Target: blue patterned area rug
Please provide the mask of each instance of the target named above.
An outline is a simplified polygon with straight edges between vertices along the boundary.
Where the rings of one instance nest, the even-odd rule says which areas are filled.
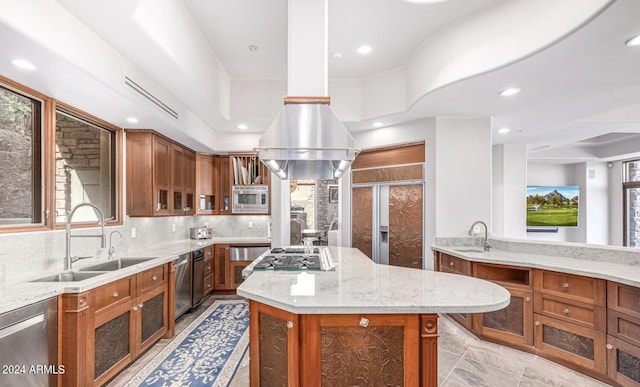
[[[248,347],[249,331],[249,317],[248,304],[241,300],[218,300],[212,305],[162,349],[146,366],[130,379],[126,386],[227,386],[231,381]]]

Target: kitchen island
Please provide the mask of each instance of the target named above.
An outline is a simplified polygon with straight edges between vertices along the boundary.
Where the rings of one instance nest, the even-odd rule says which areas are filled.
[[[456,275],[376,264],[357,249],[330,247],[325,250],[335,262],[335,271],[300,272],[254,271],[238,289],[236,293],[250,300],[250,377],[252,386],[267,385],[310,386],[372,385],[437,386],[437,313],[472,313],[498,310],[509,304],[510,295],[504,288],[483,280]]]

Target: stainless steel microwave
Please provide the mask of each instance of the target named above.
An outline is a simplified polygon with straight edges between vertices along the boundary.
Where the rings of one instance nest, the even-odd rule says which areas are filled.
[[[269,195],[268,186],[264,185],[253,185],[249,186],[234,186],[232,189],[232,213],[246,213],[265,214],[269,212]]]

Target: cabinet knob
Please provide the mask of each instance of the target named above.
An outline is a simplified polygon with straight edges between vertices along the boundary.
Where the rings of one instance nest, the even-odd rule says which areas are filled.
[[[530,301],[530,297],[525,297],[525,301],[528,302]]]
[[[136,311],[138,310],[138,306],[137,305],[133,307],[133,310]]]
[[[141,302],[138,306],[140,307],[138,308],[143,308],[144,304],[142,303]]]
[[[369,320],[367,318],[363,317],[360,320],[359,325],[362,327],[368,327],[369,323]]]
[[[113,293],[113,297],[118,297],[119,295],[120,294],[116,291],[114,292]]]
[[[157,276],[155,275],[153,275],[152,278],[153,281],[157,280]]]
[[[211,288],[211,285],[209,284],[206,285],[208,286],[206,287]]]
[[[287,328],[291,329],[292,328],[294,327],[294,322],[292,321],[288,321],[287,324]]]
[[[613,345],[608,343],[605,347],[607,347],[605,348],[609,350],[613,349]]]
[[[566,307],[563,311],[563,313],[566,314],[564,315],[569,314],[569,309],[567,308]]]
[[[452,261],[450,262],[449,263],[450,266],[454,266],[454,262]]]
[[[540,324],[540,322],[539,321],[535,321],[534,324],[535,326],[539,326]]]
[[[564,288],[568,288],[569,287],[569,283],[566,282],[562,284],[563,289]]]

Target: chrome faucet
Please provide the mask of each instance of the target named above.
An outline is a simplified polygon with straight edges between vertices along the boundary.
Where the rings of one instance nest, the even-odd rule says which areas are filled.
[[[105,233],[105,221],[104,216],[101,210],[96,206],[90,203],[80,203],[74,207],[70,213],[67,218],[66,227],[66,246],[64,266],[64,270],[70,270],[73,262],[80,258],[74,259],[70,256],[71,244],[71,238],[84,237],[101,238],[101,248],[106,248]],[[86,235],[88,234],[72,235],[71,232],[72,218],[77,209],[84,206],[90,206],[98,213],[99,217],[99,224],[101,227],[101,235],[94,234]]]
[[[484,222],[480,221],[475,221],[471,226],[468,233],[471,236],[475,235],[473,233],[474,227],[478,224],[480,224],[484,226],[484,234],[483,245],[484,251],[489,251],[490,247],[488,243],[488,228],[486,224]]]
[[[109,236],[109,241],[108,258],[109,260],[113,258],[113,256],[115,249],[112,245],[112,238],[114,233],[118,234],[120,237],[121,239],[122,237],[122,236],[120,232],[116,230],[115,230],[111,232]]]

